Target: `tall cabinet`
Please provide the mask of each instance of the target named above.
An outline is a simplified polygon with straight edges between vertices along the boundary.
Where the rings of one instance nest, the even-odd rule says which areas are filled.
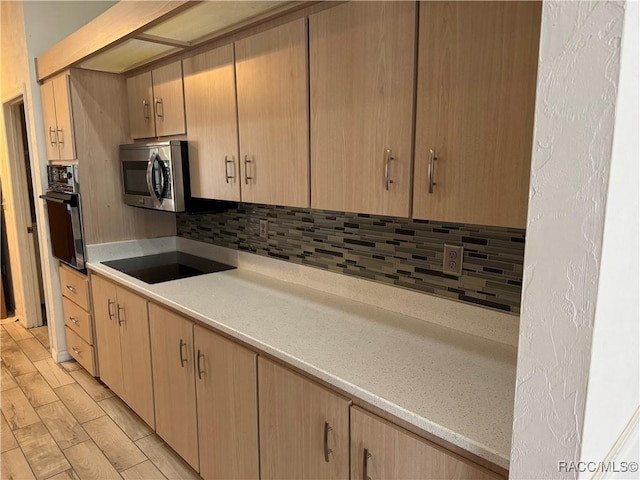
[[[309,16],[311,134],[311,208],[406,217],[410,215],[411,170],[416,13],[416,2],[348,2]]]
[[[189,131],[189,153],[191,194],[196,197],[235,201],[239,201],[241,180],[238,147],[238,135],[234,57],[234,45],[230,44],[183,60],[185,105],[186,119]]]
[[[247,202],[299,207],[309,207],[309,153],[308,130],[307,35],[306,20],[302,18],[240,40],[235,43],[241,169],[242,179],[242,200]]]
[[[414,187],[413,192],[413,218],[512,227],[525,227],[532,140],[541,2],[454,2],[420,2]]]

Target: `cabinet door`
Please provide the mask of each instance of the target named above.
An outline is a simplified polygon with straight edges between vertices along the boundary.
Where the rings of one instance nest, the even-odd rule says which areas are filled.
[[[309,21],[311,128],[311,178],[312,208],[406,217],[410,216],[412,132],[416,22],[416,4],[412,2],[349,2],[310,16]]]
[[[117,319],[117,290],[114,284],[95,275],[91,275],[91,283],[94,314],[96,342],[101,380],[106,384],[120,397],[124,398],[124,389],[122,373],[122,365],[120,339],[120,331]]]
[[[156,126],[156,136],[165,136],[183,134],[186,132],[185,125],[185,117],[182,70],[182,63],[180,61],[152,70],[155,120]]]
[[[420,2],[415,162],[413,216],[422,219],[524,228],[526,221],[528,190],[531,155],[541,2]],[[429,193],[429,164],[433,165],[433,193]],[[432,150],[437,160],[430,162]]]
[[[130,126],[130,134],[133,139],[155,137],[155,124],[153,110],[154,108],[151,72],[146,72],[126,79]]]
[[[233,45],[232,44],[183,60],[186,122],[189,130],[189,158],[191,185],[191,194],[196,197],[236,201],[240,201],[240,182],[236,98]]]
[[[349,404],[348,400],[291,371],[259,356],[258,367],[261,475],[263,479],[349,479]]]
[[[52,81],[55,101],[56,121],[57,125],[56,130],[56,136],[58,143],[60,159],[69,161],[75,159],[75,142],[73,128],[72,108],[71,104],[70,83],[70,79],[69,75],[66,74],[56,77]]]
[[[55,103],[53,85],[53,80],[49,80],[41,85],[41,92],[46,142],[46,149],[47,159],[51,161],[59,160],[59,151],[56,136],[56,130],[57,128],[55,110]]]
[[[446,451],[356,407],[351,407],[351,479],[366,479],[377,480],[381,479],[390,480],[411,479],[438,480],[486,480],[503,478],[478,466],[454,456]]]
[[[149,303],[149,317],[154,387],[156,431],[173,449],[195,469],[198,470],[198,441],[194,371],[193,333],[192,329],[193,323],[157,305]]]
[[[194,326],[194,339],[196,354],[196,380],[200,465],[200,475],[205,479],[259,479],[258,458],[258,422],[256,354],[200,326]]]
[[[121,353],[123,369],[123,381],[125,394],[124,401],[149,425],[154,427],[154,411],[153,388],[150,350],[149,327],[147,309],[147,300],[129,291],[119,288],[117,292],[118,309],[117,316],[120,327],[120,333]]]
[[[309,207],[309,177],[307,75],[307,39],[305,19],[300,19],[241,40],[236,43],[236,63],[240,149],[242,177],[242,200],[246,202],[301,207]]]

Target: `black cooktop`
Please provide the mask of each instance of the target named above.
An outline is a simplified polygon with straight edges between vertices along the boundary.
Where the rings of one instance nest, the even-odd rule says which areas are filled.
[[[103,262],[101,263],[149,284],[153,284],[211,273],[235,269],[236,267],[181,252],[169,252],[165,253]]]

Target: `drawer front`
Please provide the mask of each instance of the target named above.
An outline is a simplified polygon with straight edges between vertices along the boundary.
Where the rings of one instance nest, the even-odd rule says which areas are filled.
[[[60,265],[60,270],[59,268],[62,295],[71,300],[85,310],[89,311],[89,306],[88,281],[87,277],[79,273],[64,265]]]
[[[79,306],[65,297],[63,297],[63,305],[65,325],[71,329],[77,334],[86,342],[91,345],[93,345],[93,341],[91,315]]]
[[[98,374],[96,366],[94,348],[87,343],[69,327],[65,327],[67,346],[68,353],[86,369],[91,375],[96,376]]]

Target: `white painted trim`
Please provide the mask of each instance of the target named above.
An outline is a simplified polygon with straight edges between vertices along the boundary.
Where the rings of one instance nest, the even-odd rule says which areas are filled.
[[[636,456],[635,458],[629,458],[625,456],[632,451],[633,444],[638,442],[638,437],[640,430],[640,405],[631,417],[620,435],[603,461],[605,463],[614,462],[619,465],[623,462],[628,462],[633,461],[638,462],[640,456],[638,452],[634,452]],[[595,480],[610,478],[610,474],[600,471],[594,474],[590,479]]]

